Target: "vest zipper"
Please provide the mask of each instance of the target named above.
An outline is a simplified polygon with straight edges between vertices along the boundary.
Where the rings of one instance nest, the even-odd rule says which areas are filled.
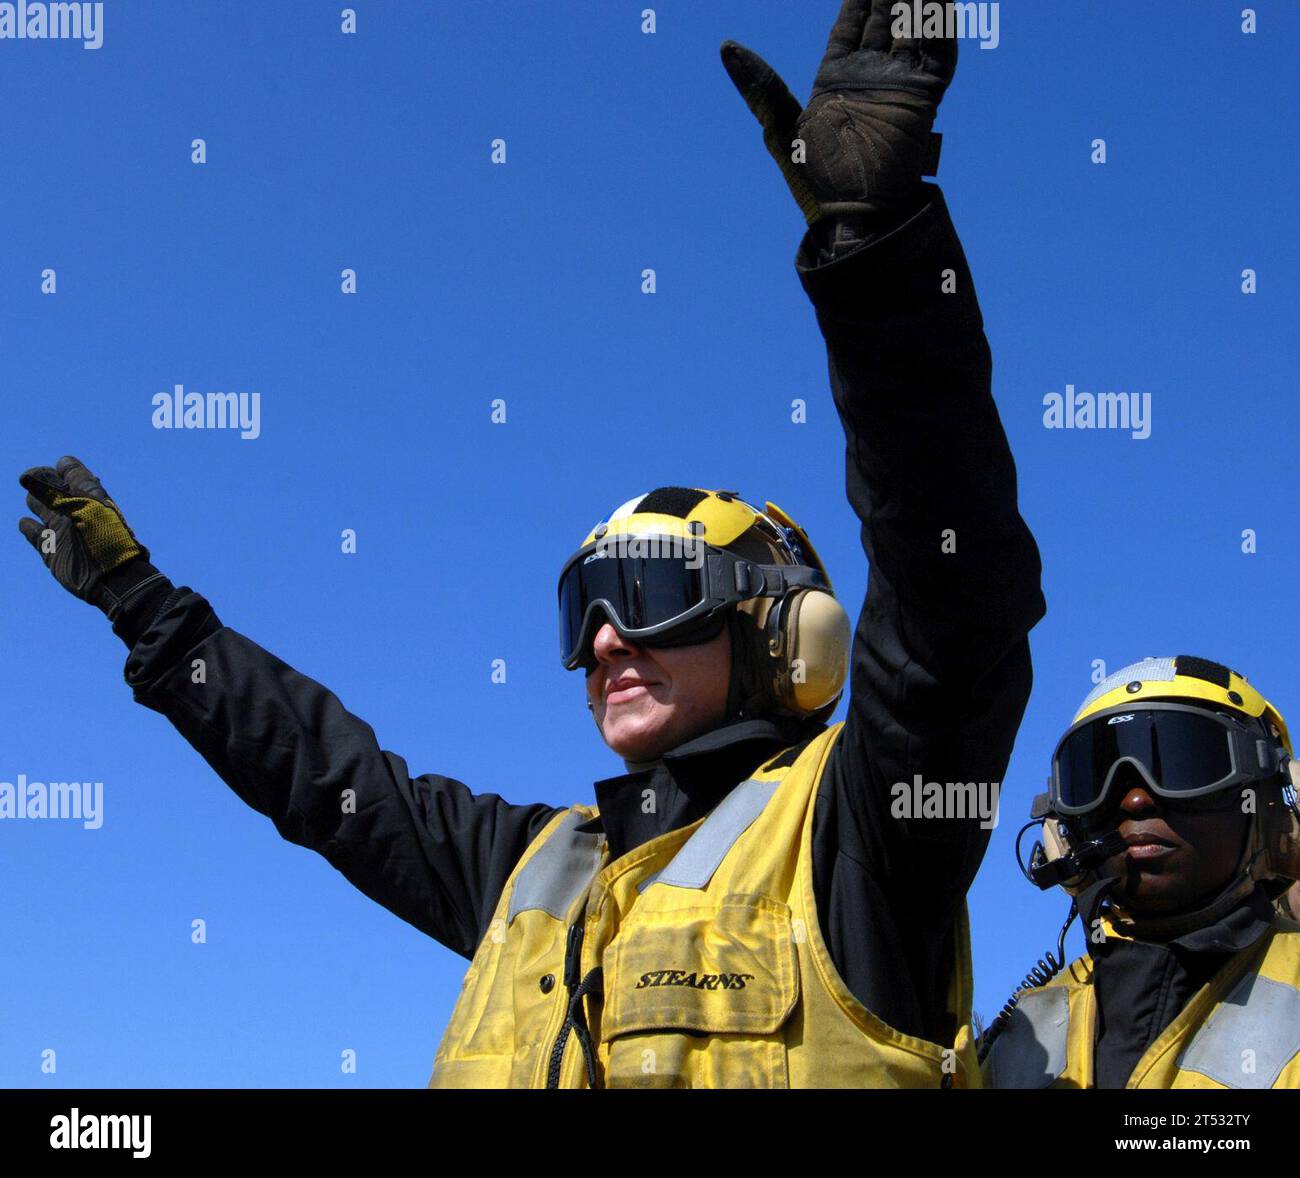
[[[576,922],[569,926],[566,936],[566,946],[563,982],[571,995],[579,983],[581,968],[581,952],[584,936],[584,925],[582,915]]]

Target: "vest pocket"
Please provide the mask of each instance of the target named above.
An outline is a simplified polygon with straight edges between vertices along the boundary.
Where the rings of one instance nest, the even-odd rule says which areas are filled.
[[[652,913],[632,911],[604,954],[605,986],[600,1032],[606,1054],[605,1081],[608,1087],[788,1087],[784,1026],[796,1007],[799,991],[798,967],[788,906],[765,897],[732,895],[709,907],[660,908]]]

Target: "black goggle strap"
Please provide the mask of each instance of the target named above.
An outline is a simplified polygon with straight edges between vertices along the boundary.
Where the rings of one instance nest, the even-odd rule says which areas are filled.
[[[807,587],[827,588],[828,583],[824,574],[811,566],[759,565],[725,552],[711,552],[708,557],[710,574],[709,591],[721,600],[737,602],[759,597],[782,597],[792,589]]]

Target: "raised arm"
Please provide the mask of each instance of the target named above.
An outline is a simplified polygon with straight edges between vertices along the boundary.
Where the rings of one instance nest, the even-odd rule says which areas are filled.
[[[940,192],[928,186],[902,225],[834,261],[817,262],[811,238],[800,253],[801,274],[827,341],[831,387],[846,435],[846,484],[870,567],[868,589],[852,645],[850,709],[831,770],[839,798],[839,846],[870,871],[891,903],[920,975],[955,918],[987,845],[992,822],[970,805],[994,801],[1031,686],[1028,632],[1044,612],[1037,548],[1017,508],[1015,468],[990,390],[990,356],[968,268]],[[945,790],[940,814],[918,808],[917,778]],[[974,784],[980,792],[948,791],[948,783]]]
[[[1031,684],[1027,633],[1043,612],[1038,551],[1017,509],[1014,466],[991,393],[991,361],[969,270],[941,193],[921,180],[938,167],[938,141],[930,129],[957,62],[956,41],[901,37],[889,0],[844,0],[806,108],[755,53],[729,42],[723,47],[723,63],[764,130],[764,139],[809,224],[797,261],[826,343],[832,392],[846,435],[846,487],[869,563],[869,586],[852,647],[849,714],[819,795],[814,830],[815,892],[832,955],[855,995],[894,1026],[934,1037],[947,1032],[942,1025],[956,923],[990,833],[978,807],[999,786]],[[917,807],[916,779],[945,789],[939,815]],[[959,796],[975,804],[959,815],[950,804],[949,782],[977,786]]]
[[[36,519],[24,519],[19,526],[63,587],[105,611],[130,650],[125,674],[138,702],[165,715],[241,799],[271,819],[284,839],[317,851],[364,893],[457,953],[469,958],[486,930],[504,882],[527,846],[556,812],[554,806],[509,804],[494,794],[476,795],[458,781],[434,774],[411,778],[402,758],[380,749],[371,726],[346,710],[335,695],[221,622],[203,597],[159,574],[97,479],[75,458],[64,458],[54,467],[31,468],[20,479]]]

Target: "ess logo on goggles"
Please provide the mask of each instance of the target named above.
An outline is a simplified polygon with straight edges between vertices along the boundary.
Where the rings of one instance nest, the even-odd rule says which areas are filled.
[[[782,598],[794,588],[830,588],[824,574],[808,566],[758,564],[698,541],[683,552],[680,538],[643,537],[647,544],[640,552],[631,545],[612,548],[603,557],[595,554],[601,542],[580,549],[563,569],[558,586],[561,658],[566,669],[581,666],[605,612],[623,637],[649,645],[670,645],[705,629],[726,607],[758,597]]]
[[[1189,705],[1155,702],[1100,712],[1072,727],[1059,742],[1053,757],[1049,791],[1052,811],[1064,816],[1078,816],[1092,811],[1104,804],[1113,781],[1122,766],[1130,766],[1153,793],[1172,800],[1194,798],[1269,778],[1281,770],[1288,757],[1282,746],[1230,716]]]

